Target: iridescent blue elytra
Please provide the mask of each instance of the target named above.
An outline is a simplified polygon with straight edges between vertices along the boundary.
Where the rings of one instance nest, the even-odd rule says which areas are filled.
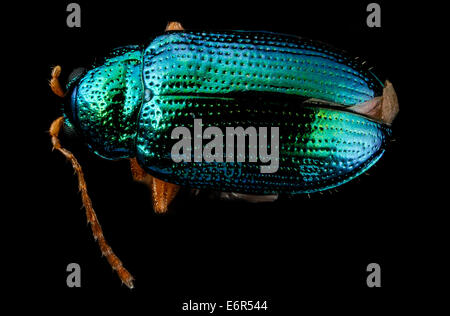
[[[70,82],[67,89],[73,89],[70,105],[65,110],[65,124],[77,131],[96,154],[107,159],[136,158],[140,166],[148,173],[164,181],[194,188],[207,188],[216,190],[260,194],[287,193],[308,193],[335,187],[356,177],[372,166],[382,155],[390,130],[387,125],[347,110],[349,106],[365,102],[383,94],[383,83],[362,63],[341,51],[321,43],[288,35],[264,32],[195,32],[175,31],[156,37],[147,45],[128,46],[116,49],[112,54]],[[178,126],[184,126],[192,130],[194,118],[201,118],[205,127],[252,126],[279,127],[279,170],[274,173],[260,173],[260,164],[248,162],[174,162],[171,158],[171,149],[176,140],[171,140],[171,131]]]

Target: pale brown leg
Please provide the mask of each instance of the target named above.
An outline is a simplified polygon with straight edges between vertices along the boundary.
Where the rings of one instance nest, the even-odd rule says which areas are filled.
[[[130,161],[130,165],[133,178],[136,181],[144,181],[147,176],[148,176],[152,177],[146,173],[145,170],[140,167],[136,159],[137,158],[131,158]]]
[[[52,69],[52,74],[51,72],[52,77],[49,82],[51,89],[54,93],[60,97],[64,97],[66,93],[65,92],[64,93],[59,81],[59,77],[61,73],[61,67],[58,65]]]
[[[163,213],[167,212],[169,205],[175,197],[179,190],[180,186],[163,181],[156,178],[148,174],[140,167],[135,158],[131,158],[130,161],[131,170],[133,175],[134,180],[142,182],[146,184],[150,189],[152,193],[152,197],[153,207],[156,213]]]
[[[184,30],[184,29],[180,22],[177,22],[173,21],[168,23],[166,27],[165,31],[175,31],[180,30],[178,31]]]
[[[119,277],[129,288],[133,288],[133,282],[134,278],[132,276],[123,266],[121,261],[113,252],[111,248],[106,241],[101,227],[95,212],[92,206],[92,202],[88,195],[87,188],[82,169],[75,157],[72,153],[61,146],[58,136],[63,124],[63,117],[60,117],[52,123],[49,131],[52,140],[53,148],[61,152],[72,164],[78,178],[79,189],[81,193],[83,205],[86,211],[86,215],[88,222],[90,225],[95,239],[99,245],[102,253],[106,258],[111,266],[117,273]]]
[[[153,177],[153,181],[152,182],[151,187],[153,198],[153,205],[155,212],[160,213],[165,213],[167,210],[169,205],[174,198],[178,192],[180,187],[177,185],[166,182]]]

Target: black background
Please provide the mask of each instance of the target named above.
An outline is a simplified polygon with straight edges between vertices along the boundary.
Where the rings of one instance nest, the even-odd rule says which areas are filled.
[[[382,1],[382,28],[367,28],[366,23],[368,1],[338,3],[314,2],[216,2],[179,4],[174,2],[158,3],[148,1],[96,2],[81,1],[82,28],[67,28],[66,23],[68,0],[51,4],[35,4],[15,9],[29,24],[16,59],[21,70],[21,114],[24,124],[14,132],[22,141],[13,141],[22,151],[13,155],[13,162],[7,171],[15,174],[14,210],[21,219],[11,226],[19,228],[16,248],[21,273],[15,275],[19,293],[29,292],[48,308],[61,301],[72,309],[93,305],[103,308],[143,308],[145,312],[163,315],[181,312],[181,303],[191,299],[198,302],[213,301],[223,305],[231,299],[267,300],[270,312],[280,315],[282,311],[301,312],[305,306],[311,305],[318,310],[342,305],[350,307],[362,302],[361,312],[382,306],[430,277],[421,269],[425,255],[417,253],[427,221],[422,221],[422,227],[416,225],[424,210],[432,207],[430,203],[422,204],[422,199],[432,187],[423,182],[415,161],[421,131],[413,125],[412,116],[421,106],[412,92],[421,89],[410,70],[423,46],[417,44],[417,29],[420,25],[408,23],[413,13],[408,8]],[[76,142],[63,144],[75,153],[84,170],[91,198],[108,242],[127,268],[136,278],[135,289],[130,290],[124,286],[103,258],[87,224],[71,165],[59,152],[52,152],[47,130],[53,120],[61,115],[59,98],[52,94],[48,85],[51,67],[60,64],[65,77],[73,68],[89,64],[94,56],[103,56],[113,47],[146,42],[163,31],[168,21],[180,21],[187,30],[223,30],[230,29],[263,30],[293,34],[326,42],[369,61],[381,79],[390,79],[398,93],[401,111],[393,125],[394,140],[381,160],[366,174],[334,191],[290,198],[284,197],[272,204],[253,204],[212,200],[205,197],[192,197],[182,191],[164,216],[153,213],[149,191],[144,185],[133,182],[127,161],[112,162],[100,159]],[[381,265],[382,289],[366,288],[366,267],[371,261]],[[81,265],[82,288],[68,288],[66,267],[71,261]]]

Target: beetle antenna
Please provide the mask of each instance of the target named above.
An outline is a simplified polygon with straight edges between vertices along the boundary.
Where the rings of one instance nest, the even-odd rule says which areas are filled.
[[[61,73],[61,68],[58,64],[57,66],[53,67],[51,74],[52,78],[50,79],[49,84],[53,93],[60,97],[64,97],[66,94],[66,92],[63,92],[63,90],[59,81],[59,77]]]
[[[123,266],[121,261],[113,252],[111,247],[106,242],[102,229],[92,205],[91,199],[88,194],[83,172],[81,166],[73,154],[66,149],[62,147],[58,136],[64,124],[64,117],[59,117],[52,123],[49,131],[54,149],[60,151],[71,163],[77,175],[78,179],[79,190],[81,191],[82,201],[84,207],[86,211],[87,220],[91,227],[94,238],[98,243],[100,247],[103,256],[105,256],[109,263],[116,272],[120,278],[129,288],[133,288],[133,282],[134,278],[132,276]]]

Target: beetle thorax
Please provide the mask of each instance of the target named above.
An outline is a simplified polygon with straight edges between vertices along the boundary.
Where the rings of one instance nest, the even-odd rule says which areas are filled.
[[[109,159],[128,158],[134,156],[137,127],[137,118],[143,97],[143,91],[141,79],[141,52],[137,49],[128,49],[122,48],[122,51],[114,53],[112,57],[108,58],[100,65],[89,70],[78,84],[76,94],[72,99],[72,106],[75,124],[85,138],[86,143],[96,154]]]

